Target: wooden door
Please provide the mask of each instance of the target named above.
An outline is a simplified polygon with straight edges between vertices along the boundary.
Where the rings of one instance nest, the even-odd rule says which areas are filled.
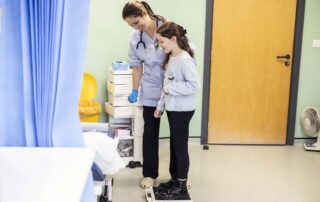
[[[295,21],[296,0],[214,0],[212,43],[212,53],[210,83],[209,118],[208,123],[208,143],[237,144],[285,144],[286,136],[291,68]],[[277,56],[283,56],[289,54],[291,59],[278,59]]]

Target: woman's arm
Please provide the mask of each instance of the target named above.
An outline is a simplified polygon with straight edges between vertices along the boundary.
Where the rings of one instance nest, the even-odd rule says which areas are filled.
[[[143,67],[141,66],[135,66],[134,68],[133,66],[132,73],[132,77],[133,81],[132,86],[133,84],[133,89],[139,89],[140,84],[142,76],[143,71]]]

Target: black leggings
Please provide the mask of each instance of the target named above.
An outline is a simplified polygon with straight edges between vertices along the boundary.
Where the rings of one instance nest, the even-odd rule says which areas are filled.
[[[195,111],[186,111],[182,112],[170,111],[166,111],[168,117],[170,129],[170,165],[169,169],[172,179],[188,179],[189,163],[190,165],[189,158],[188,149],[189,127],[189,123]]]
[[[159,136],[160,118],[156,118],[154,117],[154,113],[157,107],[153,107],[143,106],[144,131],[143,134],[143,176],[146,177],[150,177],[155,179],[158,177],[159,155],[158,157],[159,143]]]

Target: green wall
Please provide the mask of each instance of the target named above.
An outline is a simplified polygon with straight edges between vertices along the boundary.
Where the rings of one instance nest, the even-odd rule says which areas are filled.
[[[130,35],[133,29],[126,24],[121,15],[122,9],[127,0],[119,0],[115,1],[107,0],[92,0],[90,7],[90,15],[89,28],[88,43],[86,59],[85,71],[91,73],[96,77],[98,86],[97,100],[103,104],[106,100],[107,69],[114,60],[126,60]],[[174,21],[184,26],[187,30],[188,36],[197,47],[195,52],[201,78],[203,70],[203,62],[205,14],[205,0],[149,0],[148,2],[155,13],[164,16],[167,20]],[[200,136],[201,118],[201,103],[202,89],[197,95],[197,105],[196,112],[190,124],[190,136]],[[168,136],[169,132],[166,114],[164,115],[161,124],[161,137]],[[106,122],[107,118],[104,112],[100,115],[100,122]]]
[[[85,70],[96,77],[98,85],[98,89],[97,100],[103,103],[106,101],[106,92],[107,70],[113,60],[126,60],[130,34],[133,30],[122,19],[121,13],[123,6],[128,0],[119,0],[115,1],[107,0],[102,1],[96,0],[91,0],[88,44]],[[301,129],[299,119],[299,114],[305,107],[310,105],[315,106],[320,110],[320,48],[312,48],[312,41],[315,39],[320,39],[320,0],[306,0],[305,16],[301,62],[299,84],[295,136],[296,138],[305,137]],[[203,73],[204,43],[206,0],[149,0],[148,2],[151,6],[156,14],[162,15],[169,20],[174,21],[186,27],[189,37],[197,47],[195,52],[201,78]],[[196,112],[190,124],[190,136],[200,136],[201,126],[201,117],[202,89],[197,95],[197,107]],[[168,125],[166,116],[162,117],[161,132],[162,137],[169,135]],[[104,111],[100,117],[100,122],[104,122],[107,120]]]
[[[308,106],[315,106],[320,112],[320,48],[313,48],[312,45],[313,40],[316,39],[320,40],[320,25],[319,21],[320,17],[320,0],[306,0],[304,23],[303,38],[302,47],[301,62],[299,80],[298,96],[297,107],[296,122],[295,133],[295,138],[307,137],[303,133],[300,124],[300,114],[303,109]]]

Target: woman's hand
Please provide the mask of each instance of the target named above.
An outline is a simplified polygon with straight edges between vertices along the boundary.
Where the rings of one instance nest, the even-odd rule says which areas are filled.
[[[162,114],[162,111],[157,107],[154,113],[154,117],[156,118],[160,118]]]

